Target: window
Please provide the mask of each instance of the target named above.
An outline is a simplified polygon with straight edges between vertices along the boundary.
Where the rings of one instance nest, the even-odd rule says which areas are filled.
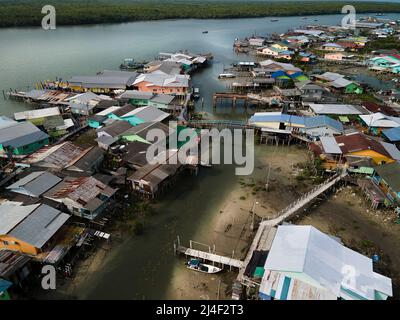
[[[4,240],[3,239],[3,244],[6,246],[10,245],[9,244],[9,242]]]

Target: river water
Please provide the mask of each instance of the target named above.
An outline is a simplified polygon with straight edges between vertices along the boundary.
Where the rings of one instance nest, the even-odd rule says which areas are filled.
[[[314,16],[304,20],[299,17],[280,17],[278,22],[270,22],[271,18],[240,19],[230,20],[176,20],[143,22],[107,25],[60,27],[53,31],[44,31],[39,28],[0,29],[0,92],[9,88],[24,90],[33,89],[36,82],[57,77],[67,79],[74,75],[92,75],[104,69],[116,69],[124,58],[133,57],[138,60],[151,59],[159,53],[184,49],[194,52],[212,52],[215,58],[212,66],[194,75],[194,86],[199,87],[204,100],[204,111],[212,112],[211,97],[213,92],[225,90],[224,84],[217,79],[217,75],[222,72],[224,67],[238,60],[251,60],[251,57],[237,56],[232,49],[233,40],[255,34],[261,35],[284,32],[291,28],[296,28],[308,23],[329,24],[340,24],[342,15],[329,15],[327,16]],[[76,294],[80,298],[101,298],[146,299],[169,298],[166,294],[172,274],[178,272],[187,272],[182,266],[182,260],[174,258],[171,245],[178,234],[186,241],[193,239],[205,243],[209,242],[213,218],[222,202],[230,192],[239,179],[234,173],[234,166],[220,165],[208,170],[201,170],[199,176],[182,176],[175,187],[160,199],[157,205],[158,213],[147,221],[145,235],[127,239],[108,254],[103,269],[83,284]],[[4,99],[0,93],[0,114],[9,115],[29,107],[25,104]],[[227,106],[218,109],[216,117],[247,118],[246,114],[240,107],[234,111]],[[256,147],[256,154],[262,156],[265,151]],[[399,19],[400,15],[387,15],[387,17]],[[202,30],[208,30],[209,34],[202,34]]]

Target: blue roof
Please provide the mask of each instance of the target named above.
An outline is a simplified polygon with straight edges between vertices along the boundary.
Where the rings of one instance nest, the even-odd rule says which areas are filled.
[[[294,124],[299,125],[304,125],[305,123],[305,118],[303,117],[293,115],[281,114],[261,115],[254,114],[250,119],[250,123],[259,122],[278,122]]]
[[[327,116],[316,116],[312,117],[307,117],[305,123],[306,128],[310,128],[317,127],[326,126],[331,127],[341,132],[343,132],[343,126],[341,122],[333,119]]]
[[[286,75],[286,73],[284,71],[280,70],[277,71],[271,74],[272,79],[273,78],[276,78],[280,76]]]
[[[340,132],[343,132],[343,127],[342,123],[327,116],[322,116],[304,117],[293,115],[271,113],[273,114],[256,114],[251,117],[249,121],[250,123],[261,122],[275,122],[288,123],[291,125],[301,125],[308,129],[310,128],[323,127],[327,126],[332,128]]]
[[[303,73],[299,71],[300,72],[296,72],[288,76],[291,78],[294,79],[302,75],[303,75]]]
[[[280,51],[279,54],[291,55],[295,53],[294,52],[289,50],[282,50],[284,51]]]
[[[2,279],[0,279],[0,293],[5,292],[10,286],[11,288],[12,283],[6,280]]]
[[[382,131],[383,134],[389,141],[394,142],[400,141],[400,127],[398,127],[394,128],[385,130]]]

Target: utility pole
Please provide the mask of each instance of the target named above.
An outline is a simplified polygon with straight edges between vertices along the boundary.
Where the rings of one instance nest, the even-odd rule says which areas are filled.
[[[269,184],[269,180],[271,168],[271,163],[270,161],[269,166],[267,177],[267,183],[266,181],[265,188],[267,192],[268,190]]]
[[[255,206],[259,204],[257,201],[254,201],[251,211],[252,215],[252,219],[250,227],[250,230],[252,231],[254,230],[254,226],[255,210]]]

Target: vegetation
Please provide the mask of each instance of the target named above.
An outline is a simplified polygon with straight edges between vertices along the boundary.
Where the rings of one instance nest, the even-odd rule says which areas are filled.
[[[354,4],[358,13],[375,12],[400,12],[400,3],[364,2],[310,1],[287,1],[283,2],[260,0],[224,0],[218,1],[207,0],[203,1],[197,0],[185,1],[179,0],[90,0],[83,2],[76,0],[53,0],[51,4],[56,8],[58,25],[67,25],[113,23],[146,20],[173,19],[196,18],[203,19],[277,16],[331,14],[339,14],[344,4]],[[48,4],[48,0],[0,0],[0,27],[29,26],[40,26],[43,15],[40,10],[44,5]]]
[[[367,43],[364,49],[364,51],[369,52],[377,50],[400,50],[400,42],[397,38],[393,37],[387,37],[389,38],[378,39]]]

